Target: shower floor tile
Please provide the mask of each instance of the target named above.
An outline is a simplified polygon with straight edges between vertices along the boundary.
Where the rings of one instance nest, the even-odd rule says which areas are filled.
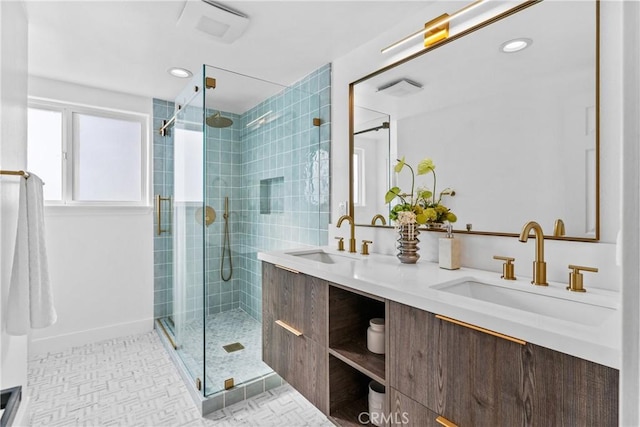
[[[180,356],[191,373],[197,376],[202,375],[202,366],[206,361],[206,395],[210,394],[224,389],[224,381],[232,377],[236,385],[244,383],[261,376],[271,373],[272,369],[262,362],[262,324],[240,309],[234,309],[229,311],[215,314],[207,317],[204,335],[201,320],[192,321],[185,327],[184,340],[176,342]],[[225,350],[224,346],[235,343],[239,343],[245,348],[230,353]],[[206,355],[203,355],[203,348],[202,344],[203,334],[206,340]]]

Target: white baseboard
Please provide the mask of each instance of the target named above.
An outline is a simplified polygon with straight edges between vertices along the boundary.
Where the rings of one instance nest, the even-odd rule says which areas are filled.
[[[69,348],[130,335],[145,333],[153,330],[153,318],[112,325],[104,327],[81,331],[49,337],[30,340],[28,352],[30,357],[47,353],[64,351]]]

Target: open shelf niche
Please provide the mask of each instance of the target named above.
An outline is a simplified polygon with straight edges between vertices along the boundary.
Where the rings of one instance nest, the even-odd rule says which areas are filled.
[[[386,318],[386,305],[384,299],[368,295],[348,291],[332,284],[329,289],[329,367],[330,405],[330,416],[341,425],[361,425],[358,420],[360,414],[368,411],[368,384],[373,379],[386,387],[385,355],[372,353],[367,348],[367,331],[371,318]]]

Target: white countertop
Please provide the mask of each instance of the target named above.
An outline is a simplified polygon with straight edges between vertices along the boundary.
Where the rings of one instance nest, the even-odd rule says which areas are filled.
[[[434,313],[453,318],[555,350],[618,369],[621,363],[621,331],[620,298],[618,293],[589,287],[589,279],[585,278],[586,294],[566,291],[566,284],[551,282],[545,287],[531,285],[531,278],[519,277],[514,281],[501,280],[499,273],[466,268],[451,271],[438,268],[438,264],[421,260],[416,264],[403,264],[394,256],[374,254],[367,256],[339,252],[331,248],[306,247],[299,249],[258,253],[258,259],[285,267],[354,289]],[[531,304],[545,305],[539,311],[545,315],[508,306],[449,293],[434,288],[446,283],[459,281],[467,278],[472,279],[496,286],[515,289],[552,298],[551,303],[570,301],[571,315],[554,316],[543,298],[531,297]],[[354,258],[333,264],[328,264],[299,257],[290,254],[309,249],[321,249],[327,253]]]

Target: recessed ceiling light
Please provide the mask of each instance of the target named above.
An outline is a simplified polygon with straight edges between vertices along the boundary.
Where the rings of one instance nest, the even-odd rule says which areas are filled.
[[[168,73],[172,75],[173,76],[181,78],[187,78],[192,76],[192,72],[186,69],[177,67],[173,67],[168,70]]]
[[[533,41],[528,38],[516,38],[518,39],[513,39],[505,42],[501,44],[500,50],[505,53],[512,53],[520,51],[526,48],[531,45]]]

